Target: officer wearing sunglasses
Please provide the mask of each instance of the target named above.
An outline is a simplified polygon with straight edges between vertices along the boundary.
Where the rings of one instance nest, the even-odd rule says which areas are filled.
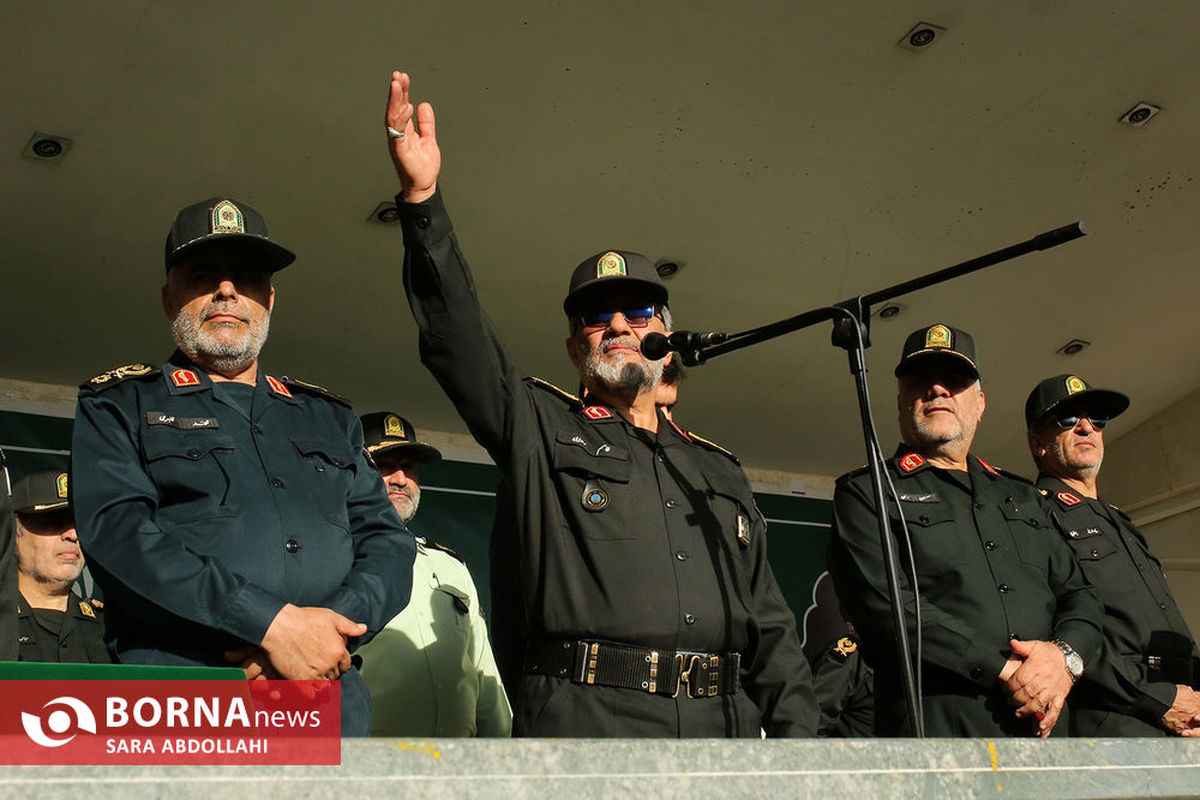
[[[1200,652],[1168,587],[1162,568],[1128,515],[1099,498],[1097,481],[1104,455],[1103,432],[1108,422],[1127,410],[1129,398],[1120,392],[1095,388],[1078,376],[1063,374],[1041,381],[1030,394],[1025,409],[1030,449],[1039,471],[1037,487],[1053,506],[1064,535],[1089,581],[1097,588],[1105,608],[1102,657],[1088,668],[1071,698],[1070,730],[1073,735],[1090,737],[1200,735],[1200,695],[1193,688],[1200,677]]]
[[[513,697],[514,735],[614,737],[741,737],[814,735],[817,715],[809,668],[800,648],[795,623],[766,561],[765,524],[737,459],[727,451],[670,423],[655,403],[665,361],[650,361],[639,352],[644,335],[671,329],[667,290],[646,256],[614,248],[588,257],[574,270],[563,307],[569,327],[566,348],[583,390],[578,396],[523,374],[509,362],[498,334],[483,311],[436,182],[442,158],[434,134],[433,108],[423,102],[414,121],[407,74],[394,73],[387,112],[388,146],[403,189],[397,200],[405,244],[404,285],[420,331],[422,359],[451,398],[477,441],[489,452],[503,473],[491,543],[492,630],[494,647],[505,687]]]

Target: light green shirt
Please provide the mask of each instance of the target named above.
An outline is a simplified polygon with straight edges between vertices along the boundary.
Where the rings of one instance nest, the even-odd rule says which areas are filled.
[[[418,538],[417,554],[413,567],[413,594],[408,606],[388,623],[376,637],[357,651],[363,660],[361,672],[371,694],[373,713],[371,729],[372,736],[423,737],[508,737],[511,733],[511,711],[498,673],[477,599],[477,591],[465,563]]]

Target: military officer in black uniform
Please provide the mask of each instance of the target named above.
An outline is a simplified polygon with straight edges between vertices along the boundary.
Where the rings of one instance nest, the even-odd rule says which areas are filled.
[[[122,663],[212,665],[243,664],[249,675],[295,679],[341,678],[342,733],[367,735],[370,699],[350,656],[355,647],[383,627],[408,601],[415,546],[364,453],[362,427],[347,401],[316,385],[264,373],[258,362],[275,297],[271,275],[294,261],[293,254],[270,239],[261,215],[229,197],[217,197],[185,208],[175,219],[166,243],[167,279],[161,297],[179,349],[160,367],[138,363],[104,372],[81,386],[74,432],[74,495],[80,538],[109,607],[109,639]]]
[[[19,660],[43,662],[111,663],[112,659],[105,644],[102,605],[99,601],[82,599],[72,588],[84,568],[84,558],[79,546],[70,502],[68,477],[66,472],[44,471],[27,475],[14,485],[13,496],[20,595],[17,606],[19,625]]]
[[[1104,431],[1107,423],[1125,411],[1130,399],[1120,392],[1092,387],[1078,376],[1065,374],[1042,380],[1029,395],[1025,409],[1029,445],[1039,472],[1037,487],[1053,505],[1062,531],[1089,581],[1095,586],[1105,607],[1103,651],[1071,698],[1070,728],[1074,735],[1096,737],[1200,734],[1200,695],[1194,690],[1200,675],[1200,652],[1169,589],[1160,562],[1151,554],[1147,541],[1127,515],[1098,496],[1098,476],[1104,456]]]
[[[1032,484],[994,468],[969,451],[985,406],[972,338],[965,332],[937,323],[908,336],[897,368],[899,423],[903,441],[888,465],[911,542],[914,566],[901,556],[901,582],[911,637],[914,608],[909,573],[916,569],[922,614],[923,696],[926,733],[935,736],[982,736],[1066,733],[1054,725],[1075,679],[1099,652],[1101,607],[1067,546],[1050,528],[1052,522]],[[869,473],[862,469],[840,477],[835,490],[830,568],[841,604],[861,637],[863,654],[875,669],[876,729],[880,735],[909,735],[883,560]],[[893,534],[900,535],[901,523],[893,509]]]
[[[765,522],[755,506],[747,478],[732,454],[671,424],[654,406],[661,363],[645,360],[638,348],[644,334],[670,328],[666,289],[645,256],[614,249],[587,259],[573,273],[564,307],[571,327],[566,346],[585,390],[580,398],[538,379],[522,379],[483,312],[436,185],[440,164],[431,106],[422,104],[415,128],[407,74],[394,73],[387,113],[391,152],[403,189],[399,200],[405,244],[404,284],[418,324],[422,358],[503,473],[491,545],[494,641],[504,684],[514,696],[514,734],[529,736],[760,736],[813,735],[817,723],[810,672],[797,638],[794,618],[783,599],[766,560]]]
[[[11,489],[3,450],[0,448],[0,608],[14,608],[17,604],[19,595],[15,545],[15,517],[12,511]],[[14,661],[19,659],[18,639],[19,635],[18,619],[9,614],[0,615],[0,661]]]

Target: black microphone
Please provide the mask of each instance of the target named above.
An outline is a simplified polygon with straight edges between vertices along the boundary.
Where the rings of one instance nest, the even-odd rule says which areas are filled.
[[[667,336],[656,332],[648,334],[641,342],[641,352],[647,359],[656,360],[663,358],[671,351],[693,350],[703,347],[718,344],[727,340],[730,335],[720,332],[700,332],[678,331]]]

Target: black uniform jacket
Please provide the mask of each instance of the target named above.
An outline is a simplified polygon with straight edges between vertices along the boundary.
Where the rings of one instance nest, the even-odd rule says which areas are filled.
[[[971,455],[967,472],[938,469],[904,445],[888,463],[911,539],[920,591],[922,621],[923,687],[926,733],[935,736],[1032,735],[1032,723],[1014,716],[996,680],[1010,654],[1009,640],[1065,640],[1090,664],[1100,650],[1102,610],[1094,589],[1088,584],[1031,483],[993,468]],[[876,731],[882,735],[909,735],[895,644],[894,629],[869,473],[861,470],[840,477],[835,492],[830,568],[841,605],[861,638],[863,654],[874,668],[877,703]],[[914,636],[913,602],[906,558],[899,574],[910,634]],[[892,512],[893,536],[901,535],[896,512]],[[1066,725],[1058,724],[1054,734],[1066,734]]]
[[[74,431],[72,488],[79,538],[108,605],[108,635],[120,660],[140,663],[228,665],[222,652],[241,643],[258,644],[283,604],[327,607],[369,627],[370,638],[408,602],[415,543],[388,500],[377,472],[366,460],[360,423],[346,403],[320,388],[259,373],[250,409],[245,411],[178,351],[161,369],[138,364],[104,374],[81,386]]]
[[[1104,605],[1104,645],[1101,658],[1086,667],[1082,682],[1071,695],[1071,730],[1074,735],[1093,737],[1169,735],[1158,723],[1174,701],[1177,683],[1193,686],[1197,678],[1193,671],[1200,652],[1169,589],[1160,563],[1152,554],[1145,539],[1125,513],[1101,500],[1083,497],[1057,478],[1041,475],[1036,484],[1052,504],[1062,532],[1089,581],[1095,586]]]
[[[793,616],[782,597],[766,560],[765,522],[755,507],[747,477],[731,454],[675,428],[662,417],[657,435],[635,428],[606,406],[583,402],[538,380],[524,380],[508,360],[498,336],[480,308],[473,282],[438,194],[424,204],[400,204],[406,248],[404,282],[420,332],[421,357],[450,397],[478,442],[489,452],[503,473],[491,546],[494,642],[504,683],[514,695],[514,731],[519,735],[647,736],[759,736],[760,725],[770,735],[813,735],[817,723],[810,671],[800,649]],[[743,689],[735,694],[692,700],[650,695],[635,689],[578,685],[553,677],[521,674],[525,644],[562,639],[606,640],[659,649],[741,653]]]
[[[102,606],[98,601],[85,601],[72,591],[67,602],[67,607],[61,619],[61,625],[57,631],[51,630],[41,624],[37,618],[39,612],[31,608],[23,596],[19,597],[18,610],[20,661],[35,662],[90,663],[112,664],[112,659],[104,640],[104,622]]]

